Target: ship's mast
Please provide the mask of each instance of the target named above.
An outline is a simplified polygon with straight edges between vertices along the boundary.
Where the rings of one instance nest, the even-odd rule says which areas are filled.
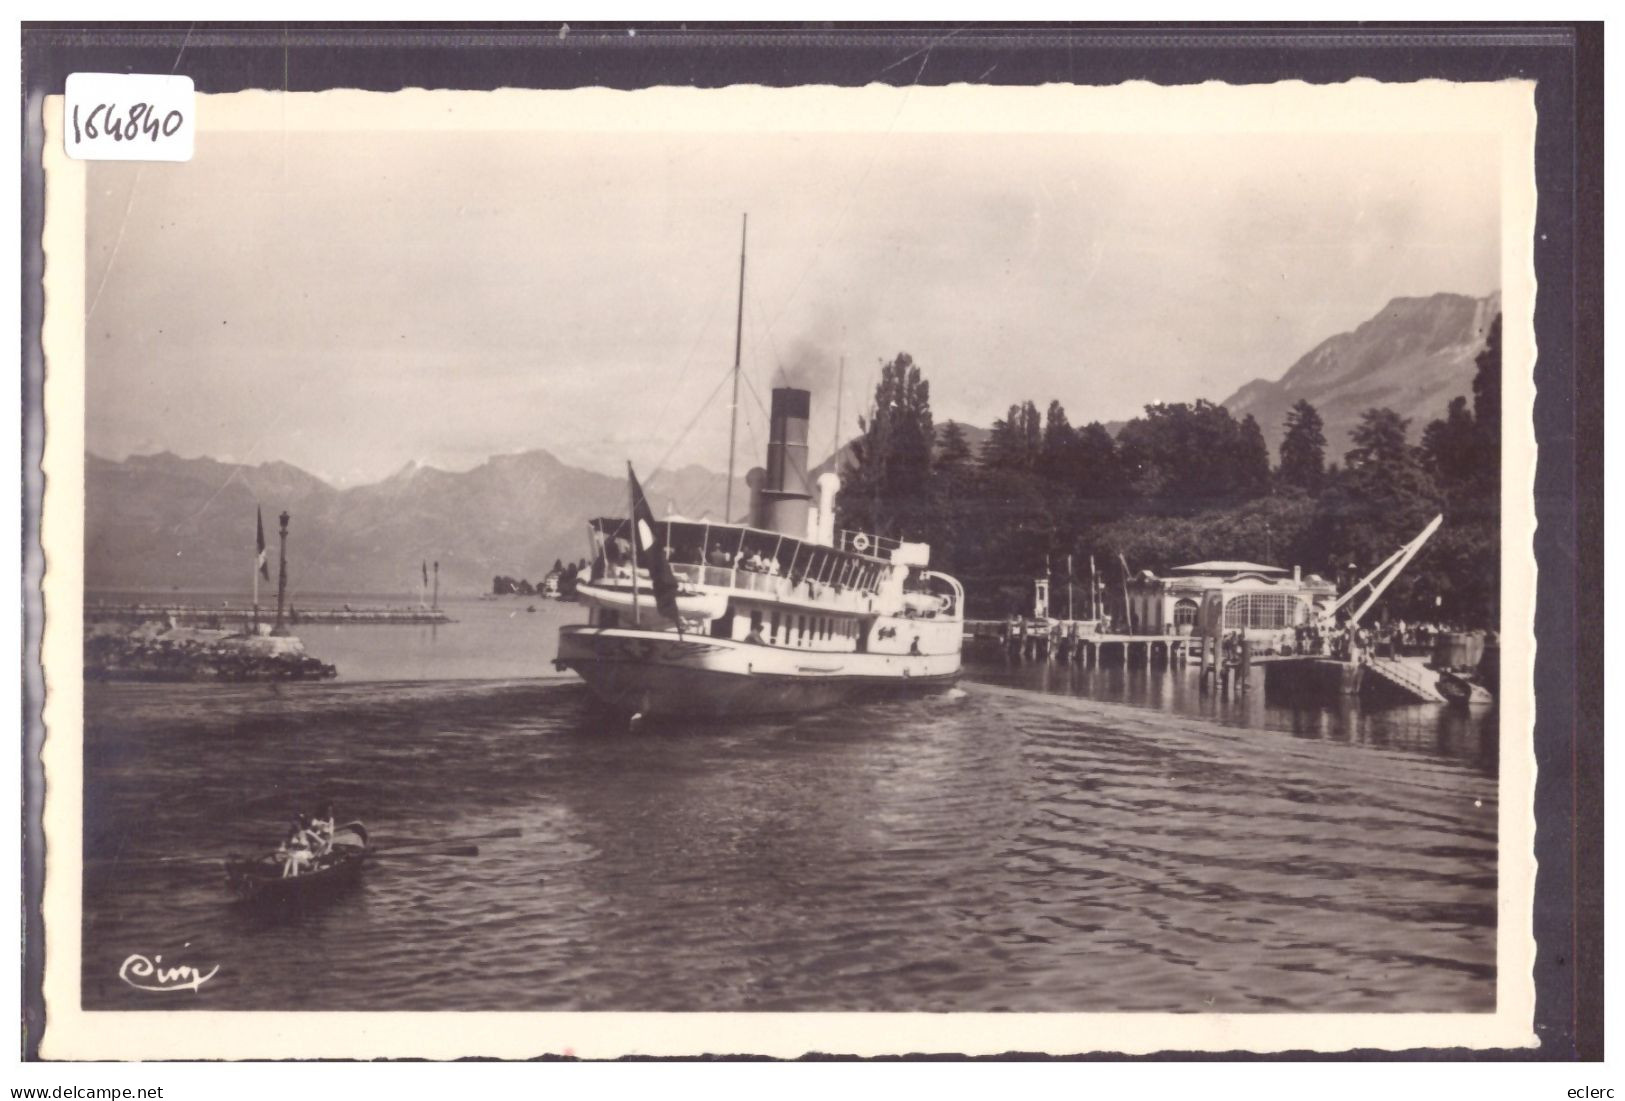
[[[835,422],[833,448],[834,462],[834,470],[837,475],[841,475],[841,449],[842,445],[841,432],[842,403],[844,386],[844,369],[845,357],[843,353],[839,360],[836,394]]]
[[[745,282],[746,240],[748,229],[748,212],[742,216],[742,231],[738,303],[736,319],[736,342],[733,372],[729,453],[725,502],[724,523],[731,523],[732,517],[731,503],[734,481],[741,354],[743,306],[743,298]]]

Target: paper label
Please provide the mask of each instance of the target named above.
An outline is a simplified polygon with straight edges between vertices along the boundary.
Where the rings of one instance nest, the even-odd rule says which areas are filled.
[[[193,158],[195,126],[195,90],[191,77],[139,74],[73,73],[66,78],[66,154],[79,160],[189,161]]]

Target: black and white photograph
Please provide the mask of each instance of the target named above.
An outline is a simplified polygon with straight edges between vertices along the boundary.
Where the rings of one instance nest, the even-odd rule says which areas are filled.
[[[333,1058],[742,1053],[1517,1048],[1533,1044],[1534,429],[1533,82],[1324,84],[525,90],[198,94],[192,155],[182,163],[70,159],[62,136],[84,120],[47,101],[45,550],[47,1058]]]

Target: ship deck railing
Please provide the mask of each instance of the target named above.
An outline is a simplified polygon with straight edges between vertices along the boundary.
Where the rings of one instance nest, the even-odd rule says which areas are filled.
[[[726,590],[745,596],[758,595],[772,602],[796,605],[822,611],[834,611],[860,615],[876,613],[876,593],[863,589],[818,582],[810,579],[789,577],[734,567],[672,563],[669,568],[679,583]],[[608,580],[631,581],[631,572],[622,567],[609,571]],[[639,588],[651,583],[647,569],[639,568],[637,574]],[[919,618],[953,618],[952,608],[933,615],[920,615]]]

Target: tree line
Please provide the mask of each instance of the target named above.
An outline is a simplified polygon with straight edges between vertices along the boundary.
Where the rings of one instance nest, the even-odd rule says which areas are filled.
[[[545,591],[545,581],[535,584],[524,578],[515,578],[500,574],[493,577],[491,591],[493,595],[538,595]],[[575,562],[566,563],[556,558],[549,575],[558,578],[560,596],[568,596],[574,593],[580,574],[587,571],[588,563],[586,559]]]
[[[1443,513],[1445,524],[1385,595],[1378,614],[1483,627],[1499,625],[1501,319],[1496,317],[1476,361],[1471,396],[1459,396],[1412,441],[1410,420],[1382,406],[1364,410],[1343,454],[1330,456],[1322,419],[1312,403],[1301,399],[1286,414],[1278,460],[1273,464],[1260,424],[1209,401],[1152,404],[1114,433],[1097,420],[1075,428],[1060,401],[1012,403],[977,452],[961,424],[933,422],[928,379],[906,352],[885,365],[845,470],[837,509],[840,526],[931,543],[934,565],[965,582],[972,616],[1000,616],[1030,608],[1031,581],[1048,570],[1056,593],[1064,592],[1068,554],[1080,594],[1087,591],[1089,556],[1110,592],[1124,569],[1156,571],[1213,558],[1298,566],[1347,587]]]

